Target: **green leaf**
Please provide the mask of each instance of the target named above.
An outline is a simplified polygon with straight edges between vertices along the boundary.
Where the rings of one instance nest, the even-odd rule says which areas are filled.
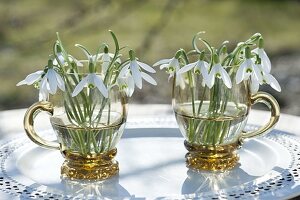
[[[75,44],[75,46],[81,49],[86,55],[88,59],[89,61],[89,59],[91,55],[91,54],[87,49],[87,48],[82,45],[78,44]]]

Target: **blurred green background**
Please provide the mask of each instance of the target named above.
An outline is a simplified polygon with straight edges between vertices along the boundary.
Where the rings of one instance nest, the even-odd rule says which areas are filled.
[[[47,64],[48,55],[51,54],[53,42],[57,39],[55,33],[58,31],[67,49],[72,55],[82,57],[81,51],[74,47],[75,42],[82,44],[94,51],[101,42],[113,43],[107,30],[112,29],[118,36],[121,45],[127,44],[137,52],[137,56],[143,61],[152,65],[156,61],[162,58],[170,58],[181,47],[189,50],[191,46],[191,40],[194,34],[203,30],[207,31],[205,36],[215,46],[228,39],[232,49],[237,42],[245,40],[256,32],[261,32],[265,39],[265,48],[270,56],[273,65],[272,73],[280,82],[283,91],[278,93],[266,86],[261,89],[272,93],[278,100],[284,113],[300,115],[300,1],[268,1],[264,0],[250,1],[237,0],[233,1],[201,0],[194,1],[190,0],[161,0],[157,1],[137,0],[114,1],[108,0],[91,0],[87,1],[73,0],[66,1],[56,0],[0,0],[0,7],[0,110],[19,108],[27,107],[37,100],[38,92],[32,87],[27,86],[15,87],[16,83],[26,77],[26,75],[42,68]],[[157,88],[145,83],[143,90],[137,90],[130,102],[139,103],[171,103],[171,84],[167,82],[167,76],[164,72],[158,71],[155,77],[159,84]]]

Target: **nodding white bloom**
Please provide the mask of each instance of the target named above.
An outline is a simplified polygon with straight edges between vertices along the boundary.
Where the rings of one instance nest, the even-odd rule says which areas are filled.
[[[74,97],[78,95],[84,88],[85,87],[96,87],[101,93],[104,97],[108,98],[108,90],[104,84],[100,76],[94,73],[89,73],[88,75],[81,80],[75,88],[72,94],[72,97]]]
[[[208,84],[209,77],[208,70],[209,69],[209,65],[206,61],[202,60],[204,56],[204,52],[203,55],[201,52],[200,58],[199,60],[193,63],[191,63],[181,68],[177,73],[177,74],[181,74],[191,70],[194,69],[194,73],[197,74],[202,74],[203,78],[203,82],[202,83],[203,87]]]
[[[65,91],[65,86],[64,81],[60,75],[52,68],[49,68],[47,71],[46,76],[45,74],[44,78],[46,77],[48,81],[47,82],[49,86],[49,91],[51,94],[55,94],[57,90],[57,87],[61,89],[63,91]]]
[[[260,46],[252,51],[257,54],[261,60],[261,65],[264,71],[268,73],[270,73],[271,69],[271,64],[270,60],[263,47],[263,38],[260,38],[259,41],[259,45],[257,46]]]
[[[133,77],[132,76],[130,72],[129,68],[123,68],[120,73],[117,79],[117,83],[120,89],[125,92],[128,97],[131,97],[134,91],[135,86]]]
[[[130,50],[129,52],[130,58],[130,62],[123,67],[122,70],[129,70],[130,68],[130,71],[134,80],[135,85],[140,89],[142,88],[142,79],[143,79],[150,83],[154,85],[157,85],[156,81],[149,75],[141,71],[143,69],[148,72],[153,73],[157,72],[153,69],[153,68],[146,64],[136,60],[133,50]],[[120,72],[120,74],[122,73],[124,72]]]
[[[93,55],[93,60],[97,61],[100,60],[102,64],[102,73],[106,73],[110,64],[111,60],[114,56],[114,54],[110,53],[108,53],[108,48],[106,52],[106,48],[105,47],[104,53],[101,53],[97,55]],[[117,58],[116,61],[117,63],[121,63],[121,59],[119,58]]]
[[[65,91],[65,86],[64,82],[62,78],[52,67],[52,60],[49,60],[49,61],[51,68],[48,68],[46,72],[44,71],[38,71],[34,73],[30,74],[23,80],[18,83],[17,86],[24,85],[24,84],[31,85],[35,83],[39,83],[39,100],[47,100],[48,98],[49,93],[51,94],[55,94],[57,90],[57,88],[59,88],[63,91]]]
[[[27,85],[31,85],[37,82],[41,79],[42,75],[46,74],[45,73],[43,70],[38,70],[40,71],[37,71],[28,75],[27,76],[26,78],[18,83],[17,84],[16,86],[25,85],[25,84]]]
[[[262,82],[262,75],[259,68],[258,67],[251,59],[251,54],[250,49],[251,48],[247,47],[245,49],[245,54],[246,58],[242,63],[238,69],[236,75],[236,84],[238,84],[244,80],[248,80],[250,76],[251,77],[251,81],[258,82],[258,83]]]
[[[209,76],[207,82],[207,86],[210,88],[212,88],[215,82],[215,78],[217,78],[222,79],[227,88],[231,88],[232,87],[232,83],[230,77],[227,72],[222,66],[219,61],[217,54],[215,54],[214,57],[214,62],[217,64],[214,64],[209,74]]]
[[[58,57],[53,60],[53,65],[57,65],[55,66],[59,65],[59,62],[61,65],[65,65],[66,63],[64,58],[62,54],[63,53],[57,53],[56,56]]]
[[[259,89],[259,85],[267,84],[271,86],[274,89],[279,92],[281,92],[281,88],[278,82],[275,78],[274,76],[273,76],[269,73],[265,71],[261,64],[259,64],[257,65],[260,70],[260,72],[262,76],[262,80],[260,82],[255,79],[251,79],[250,82],[250,87],[252,95],[257,93]]]
[[[179,61],[178,60],[175,55],[175,57],[174,57],[170,59],[163,59],[157,62],[153,65],[155,67],[160,65],[160,69],[166,69],[166,71],[169,75],[168,82],[173,76],[174,78],[175,72],[176,74],[176,86],[180,86],[183,90],[185,87],[185,80],[183,75],[181,74],[183,73],[178,73],[178,72],[180,69]]]

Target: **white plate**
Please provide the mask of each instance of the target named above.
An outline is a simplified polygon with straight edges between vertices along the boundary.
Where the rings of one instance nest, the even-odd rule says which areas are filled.
[[[196,173],[186,168],[184,158],[186,151],[183,145],[183,139],[174,121],[162,119],[149,119],[145,121],[136,121],[127,124],[127,128],[118,146],[118,153],[117,157],[120,167],[120,175],[109,180],[101,182],[79,182],[60,179],[60,169],[63,159],[59,152],[43,149],[35,145],[23,135],[5,143],[0,146],[0,160],[1,164],[0,181],[0,190],[21,198],[66,199],[87,198],[91,199],[116,198],[151,198],[179,199],[186,198],[229,199],[242,199],[257,198],[272,199],[276,198],[281,199],[300,195],[300,186],[299,182],[300,162],[299,143],[288,133],[276,130],[264,137],[250,140],[244,144],[243,148],[239,150],[240,158],[239,165],[229,172],[223,173]],[[44,136],[53,135],[52,130],[43,132]],[[247,129],[256,128],[252,126]]]

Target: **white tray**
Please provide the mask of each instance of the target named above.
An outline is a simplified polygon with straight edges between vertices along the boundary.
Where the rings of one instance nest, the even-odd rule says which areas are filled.
[[[40,148],[27,139],[24,132],[16,137],[18,138],[3,142],[0,146],[0,161],[1,165],[0,178],[0,190],[17,198],[50,199],[112,199],[142,199],[146,198],[173,199],[195,198],[216,199],[247,199],[252,198],[275,199],[285,199],[300,195],[300,158],[299,143],[292,134],[278,130],[274,130],[264,137],[247,141],[239,152],[240,156],[239,165],[229,172],[223,173],[196,173],[186,168],[184,158],[186,151],[183,145],[183,140],[174,120],[170,118],[140,119],[128,123],[124,134],[118,145],[118,153],[117,157],[120,167],[120,175],[104,182],[84,182],[61,180],[60,175],[60,169],[63,159],[59,152]],[[49,138],[53,137],[53,130],[46,130],[42,134]],[[248,126],[247,129],[254,129],[256,126]]]

